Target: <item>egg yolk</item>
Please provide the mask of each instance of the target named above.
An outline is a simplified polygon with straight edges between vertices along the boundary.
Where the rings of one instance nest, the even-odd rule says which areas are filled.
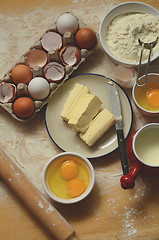
[[[153,89],[149,90],[146,94],[146,100],[149,106],[154,107],[159,107],[159,89]]]
[[[68,193],[72,198],[80,196],[85,190],[86,188],[83,181],[81,179],[73,178],[75,179],[71,179],[68,183],[67,187]]]
[[[63,178],[67,180],[71,179],[75,177],[76,177],[76,176],[78,172],[78,167],[76,162],[72,160],[65,160],[67,161],[63,162],[60,168],[60,173]]]

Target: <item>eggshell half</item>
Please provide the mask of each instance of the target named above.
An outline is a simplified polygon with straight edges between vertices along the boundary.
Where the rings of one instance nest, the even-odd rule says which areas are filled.
[[[65,75],[65,71],[64,67],[60,64],[56,62],[51,62],[47,64],[44,68],[44,75],[46,79],[50,82],[54,82],[58,83],[59,82],[63,80],[61,79],[63,79]]]
[[[50,51],[54,50],[59,51],[61,49],[62,45],[62,39],[61,35],[55,32],[47,32],[43,37],[41,41],[42,42],[42,46],[45,50]]]
[[[31,68],[34,68],[36,66],[44,67],[46,65],[47,61],[47,55],[43,50],[37,49],[31,49],[27,55],[28,63]]]
[[[123,87],[126,88],[132,88],[136,81],[137,75],[137,73],[135,69],[134,68],[130,68],[123,65],[119,65],[115,67],[113,71],[113,76],[115,81]]]
[[[60,54],[60,59],[64,65],[74,66],[78,64],[81,58],[81,53],[79,49],[77,47],[73,46],[65,46],[65,47],[61,49]]]
[[[14,84],[6,83],[5,84],[4,82],[0,84],[0,102],[2,103],[6,103],[10,102],[14,100],[16,96],[16,86]]]

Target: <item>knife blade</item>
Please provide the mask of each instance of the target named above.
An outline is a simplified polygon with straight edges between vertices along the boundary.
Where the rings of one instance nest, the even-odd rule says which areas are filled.
[[[121,163],[124,176],[125,174],[126,176],[129,172],[128,164],[127,155],[126,149],[124,136],[123,133],[122,115],[122,111],[121,106],[119,94],[116,87],[114,82],[110,80],[108,83],[108,87],[110,98],[111,106],[112,110],[112,114],[113,114],[116,120],[115,124],[117,135],[118,144],[120,155]]]

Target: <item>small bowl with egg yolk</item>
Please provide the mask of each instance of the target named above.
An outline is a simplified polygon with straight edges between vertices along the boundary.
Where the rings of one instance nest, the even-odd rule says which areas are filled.
[[[91,191],[94,185],[95,178],[94,169],[92,165],[88,159],[84,157],[77,153],[69,152],[65,152],[58,154],[49,160],[47,164],[45,165],[42,176],[42,180],[43,186],[46,192],[49,196],[51,198],[55,201],[60,203],[67,204],[75,203],[80,201],[87,197]]]
[[[145,85],[146,86],[138,86],[136,83],[133,87],[132,92],[132,96],[135,103],[140,112],[145,115],[151,117],[158,117],[159,115],[159,74],[155,73],[149,73],[147,77],[147,81]],[[145,82],[145,75],[144,75],[139,78],[139,83],[143,83],[144,80]]]

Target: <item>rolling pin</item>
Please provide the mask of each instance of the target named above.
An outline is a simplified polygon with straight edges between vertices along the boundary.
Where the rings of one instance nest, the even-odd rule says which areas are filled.
[[[54,239],[59,240],[79,240],[76,236],[73,228],[64,218],[51,204],[48,200],[43,197],[40,193],[26,177],[16,164],[12,161],[6,153],[0,148],[0,177],[7,185],[20,199],[30,211],[37,219],[42,225],[51,235]]]

